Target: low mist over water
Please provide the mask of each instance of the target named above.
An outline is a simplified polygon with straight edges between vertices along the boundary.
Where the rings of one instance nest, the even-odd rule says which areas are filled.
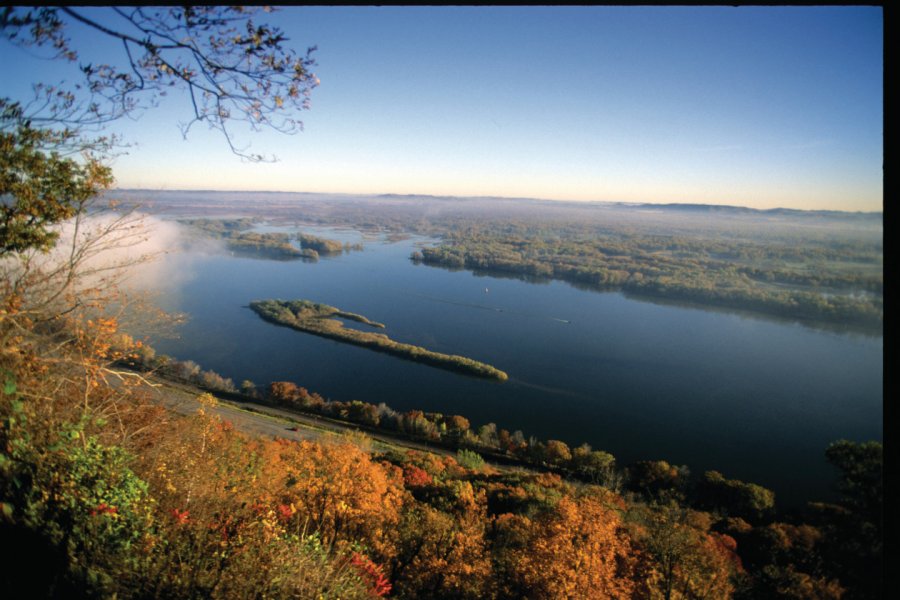
[[[277,380],[289,380],[332,399],[385,403],[400,411],[415,409],[467,416],[475,427],[489,422],[542,439],[560,439],[573,446],[586,442],[614,454],[620,464],[651,458],[689,466],[693,472],[715,469],[728,476],[774,488],[781,504],[830,497],[833,474],[823,458],[824,448],[835,439],[882,439],[883,338],[876,333],[844,332],[749,314],[642,301],[618,293],[584,290],[560,281],[531,282],[428,267],[408,260],[412,252],[437,240],[417,235],[398,241],[351,228],[260,224],[259,231],[300,231],[348,243],[363,242],[364,250],[320,258],[317,262],[255,259],[198,247],[166,257],[173,274],[165,295],[166,308],[190,315],[178,338],[153,340],[158,351],[196,362],[238,382],[249,378],[260,387]],[[386,324],[385,333],[395,340],[489,363],[510,374],[506,384],[480,380],[268,324],[246,307],[252,300],[309,298]]]

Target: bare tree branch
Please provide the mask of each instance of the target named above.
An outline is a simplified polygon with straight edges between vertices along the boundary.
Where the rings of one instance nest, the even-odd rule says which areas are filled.
[[[98,126],[139,110],[138,95],[151,103],[169,87],[181,87],[189,91],[192,118],[183,128],[185,135],[193,122],[205,122],[224,136],[231,150],[246,160],[265,160],[261,155],[248,153],[234,142],[231,123],[246,122],[253,131],[263,127],[290,134],[303,130],[297,114],[309,108],[309,96],[319,81],[311,70],[315,65],[312,46],[303,56],[287,46],[289,40],[278,27],[254,24],[252,18],[259,8],[225,7],[197,7],[126,10],[115,6],[108,11],[122,26],[105,23],[71,7],[44,8],[37,10],[9,7],[0,12],[0,30],[9,42],[22,46],[52,46],[58,56],[74,62],[79,56],[66,35],[67,22],[75,23],[122,42],[125,70],[110,64],[84,64],[80,67],[86,83],[68,91],[49,85],[36,90],[45,97],[43,102],[24,105],[21,118],[33,122],[68,125],[73,127]]]

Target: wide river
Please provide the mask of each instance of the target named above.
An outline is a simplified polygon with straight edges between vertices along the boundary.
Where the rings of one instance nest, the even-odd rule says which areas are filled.
[[[239,383],[246,378],[261,386],[276,380],[289,380],[332,399],[383,402],[398,410],[419,409],[467,416],[475,427],[488,422],[541,439],[560,439],[574,447],[584,442],[615,455],[620,465],[645,458],[687,465],[695,474],[711,469],[772,488],[780,505],[830,497],[835,473],[824,460],[824,449],[834,439],[883,440],[883,337],[817,330],[798,324],[724,312],[638,301],[617,293],[587,292],[559,281],[539,284],[417,265],[408,260],[418,240],[366,240],[364,250],[321,259],[317,263],[240,258],[224,253],[171,255],[167,261],[175,274],[164,298],[165,307],[190,314],[177,339],[154,340],[158,351],[183,359],[191,359]],[[502,384],[456,374],[266,323],[246,307],[251,300],[273,298],[315,300],[385,323],[390,338],[445,353],[466,355],[508,372],[510,380]],[[309,227],[306,232],[351,242],[363,240],[358,232]]]

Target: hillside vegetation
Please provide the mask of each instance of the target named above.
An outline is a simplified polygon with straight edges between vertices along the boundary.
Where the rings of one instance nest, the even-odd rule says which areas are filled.
[[[214,398],[201,395],[201,410],[185,418],[148,403],[131,373],[115,370],[113,363],[138,357],[142,345],[121,334],[113,318],[78,320],[71,314],[50,339],[45,333],[8,337],[2,357],[4,384],[0,401],[0,531],[5,557],[0,586],[15,597],[318,598],[773,598],[877,597],[881,526],[881,445],[838,442],[828,449],[827,458],[842,471],[840,504],[813,504],[795,515],[774,512],[771,492],[709,472],[698,480],[662,460],[629,466],[626,480],[599,485],[571,482],[551,472],[500,471],[486,465],[474,451],[461,449],[456,458],[417,451],[369,452],[356,441],[302,442],[248,437],[209,413]],[[42,564],[41,577],[33,577],[33,564]],[[11,316],[0,322],[8,335]]]

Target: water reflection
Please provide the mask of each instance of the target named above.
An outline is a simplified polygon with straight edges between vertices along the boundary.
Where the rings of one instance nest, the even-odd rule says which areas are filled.
[[[614,454],[621,464],[640,459],[664,459],[699,472],[709,469],[774,488],[780,503],[827,497],[832,474],[822,455],[828,443],[837,439],[882,439],[883,337],[870,335],[851,335],[737,313],[637,300],[616,292],[598,293],[553,280],[537,286],[517,278],[501,278],[417,265],[407,259],[423,238],[365,240],[357,231],[305,227],[306,232],[351,243],[366,242],[364,251],[323,257],[316,263],[266,261],[227,255],[182,257],[192,265],[193,279],[180,283],[169,307],[192,315],[178,340],[159,340],[159,351],[195,361],[239,382],[247,378],[262,386],[273,380],[290,380],[333,399],[384,402],[398,410],[420,409],[468,416],[475,426],[488,422],[543,439],[559,439],[575,445],[585,442]],[[251,300],[309,298],[385,323],[390,338],[445,353],[469,356],[508,372],[511,380],[503,384],[474,379],[268,324],[245,307]]]

